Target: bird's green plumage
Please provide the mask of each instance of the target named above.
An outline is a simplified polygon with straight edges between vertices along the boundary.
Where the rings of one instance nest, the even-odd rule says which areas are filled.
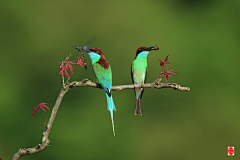
[[[110,92],[109,89],[111,89],[112,81],[112,73],[110,65],[108,65],[110,66],[106,69],[98,63],[95,63],[92,65],[94,73],[98,81],[106,92]]]
[[[133,64],[132,70],[134,78],[134,82],[138,84],[143,83],[144,83],[146,71],[147,71],[147,58],[139,57],[138,57],[133,61],[132,66]]]
[[[134,84],[141,84],[145,82],[147,71],[147,58],[141,56],[137,56],[135,60],[132,63],[132,77]],[[141,93],[141,90],[143,89],[135,89],[136,91],[136,98],[138,99]]]
[[[101,50],[97,48],[90,48],[88,54],[92,62],[92,65],[93,71],[98,81],[106,93],[107,103],[107,108],[110,112],[112,123],[114,135],[115,135],[114,126],[113,115],[113,111],[116,111],[116,108],[114,104],[111,92],[112,82],[112,73],[110,65],[108,63],[103,55]]]
[[[131,69],[132,71],[132,80],[134,84],[143,84],[146,82],[147,72],[147,57],[150,51],[154,50],[158,50],[160,49],[156,46],[154,47],[140,47],[137,49],[136,56],[133,62],[132,63]],[[138,115],[142,116],[141,105],[140,101],[141,101],[144,89],[145,88],[135,88],[134,91],[135,91],[136,99],[136,105],[134,115]]]

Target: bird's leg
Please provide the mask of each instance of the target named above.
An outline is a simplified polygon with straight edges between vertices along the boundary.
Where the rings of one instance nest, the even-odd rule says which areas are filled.
[[[99,81],[96,79],[96,84],[99,84],[100,85]]]

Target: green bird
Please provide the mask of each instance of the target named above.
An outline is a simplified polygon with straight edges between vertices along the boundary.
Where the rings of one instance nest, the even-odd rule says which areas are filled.
[[[111,90],[112,84],[112,73],[111,68],[104,56],[102,52],[99,48],[89,48],[89,49],[85,47],[85,48],[82,49],[86,52],[87,52],[91,60],[92,64],[93,71],[95,76],[96,77],[98,82],[104,90],[106,94],[107,104],[107,108],[110,112],[112,123],[113,131],[115,137],[114,123],[113,116],[113,111],[116,111],[116,106],[115,108],[114,102],[112,96]]]
[[[131,73],[133,84],[143,84],[146,82],[147,72],[147,57],[150,51],[155,50],[159,50],[159,48],[155,46],[156,47],[142,47],[138,48],[136,52],[136,56],[132,63],[131,68]],[[136,106],[135,110],[134,115],[138,115],[142,116],[141,105],[141,103],[140,102],[143,94],[144,88],[135,88],[134,91],[135,91],[136,99]]]

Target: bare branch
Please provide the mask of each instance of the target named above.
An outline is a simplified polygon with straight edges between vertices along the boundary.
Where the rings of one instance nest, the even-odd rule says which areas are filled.
[[[179,85],[175,83],[160,83],[160,79],[158,79],[151,83],[142,84],[126,85],[112,86],[111,90],[112,89],[114,91],[120,91],[126,89],[143,88],[154,88],[158,89],[165,88],[171,88],[175,90],[182,91],[190,91],[190,88],[188,87],[182,87]],[[93,82],[87,79],[85,79],[79,82],[77,82],[72,86],[74,87],[78,87],[87,86],[91,87],[98,88],[102,89],[101,85]]]
[[[48,122],[47,127],[43,133],[42,140],[41,139],[41,144],[39,144],[36,146],[32,148],[22,149],[20,148],[18,152],[12,157],[12,160],[17,160],[21,157],[27,155],[39,152],[45,148],[45,147],[49,146],[50,140],[48,138],[53,123],[58,110],[60,104],[64,96],[69,89],[70,91],[70,86],[71,86],[76,82],[72,82],[72,83],[63,88],[62,89],[60,92],[58,97],[52,110],[52,112],[50,118]]]
[[[59,94],[59,95],[52,110],[52,112],[49,120],[47,125],[47,129],[43,132],[41,143],[36,146],[32,148],[24,149],[19,149],[19,150],[12,158],[12,160],[18,160],[20,157],[31,154],[36,153],[41,151],[48,146],[49,146],[50,141],[48,138],[53,123],[59,107],[64,96],[67,92],[69,90],[74,87],[81,87],[85,86],[97,88],[103,89],[102,88],[100,85],[101,84],[94,83],[91,81],[87,79],[83,79],[83,80],[78,82],[76,81],[70,83],[63,87]],[[125,89],[144,88],[154,88],[158,89],[165,88],[171,88],[175,90],[182,91],[190,91],[190,88],[188,87],[182,87],[179,85],[175,83],[160,83],[161,79],[158,79],[151,83],[142,84],[126,85],[112,86],[111,90],[112,89],[114,91],[120,91]]]

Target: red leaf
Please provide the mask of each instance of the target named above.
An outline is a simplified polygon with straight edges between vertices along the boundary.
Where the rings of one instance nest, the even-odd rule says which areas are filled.
[[[66,68],[64,69],[69,69],[67,62],[64,67]]]
[[[40,105],[44,105],[48,103],[41,103],[39,105],[38,103],[38,107]]]
[[[35,110],[36,111],[38,110],[35,108],[33,108],[32,115],[33,117],[37,117],[34,115]]]
[[[73,70],[72,65],[68,64],[68,67],[71,71],[73,74]]]
[[[36,117],[34,114],[34,110],[32,113],[33,118],[34,117]]]
[[[165,63],[168,59],[169,54],[165,59]]]
[[[41,105],[41,106],[46,108],[50,110],[46,105]]]
[[[45,112],[47,112],[45,110],[42,106],[38,106]]]
[[[66,68],[65,70],[64,70],[67,76],[69,77],[69,74]]]
[[[159,76],[164,75],[165,77],[165,81],[167,84],[168,76],[172,77],[171,76],[171,74],[179,74],[175,72],[171,72],[174,70],[172,69],[173,70],[168,70],[162,71],[160,75],[157,77],[161,77]]]
[[[60,68],[60,70],[59,74],[61,74],[65,68]]]
[[[66,63],[71,64],[76,64],[73,62],[69,61]]]
[[[43,102],[37,105],[38,107],[37,108],[33,108],[32,115],[33,117],[36,117],[34,113],[35,111],[40,111],[40,107],[45,112],[47,111],[44,109],[47,108],[48,109],[51,110],[46,106],[47,103],[44,103]],[[45,124],[45,120],[43,114],[40,112],[44,120],[44,124]],[[44,107],[46,107],[44,108]]]
[[[83,68],[84,66],[83,65],[86,63],[82,62],[83,60],[83,58],[81,57],[76,57],[78,58],[77,65],[81,65]]]
[[[164,63],[161,59],[160,61],[160,66],[163,66],[164,64]]]
[[[167,84],[168,76],[168,75],[165,75],[165,81]]]
[[[164,66],[170,64],[167,62],[169,54],[165,59],[164,63],[163,61],[159,59],[160,61],[160,66],[162,67],[166,67]]]
[[[162,71],[161,74],[157,77],[161,77],[159,76],[164,75],[164,73]]]

